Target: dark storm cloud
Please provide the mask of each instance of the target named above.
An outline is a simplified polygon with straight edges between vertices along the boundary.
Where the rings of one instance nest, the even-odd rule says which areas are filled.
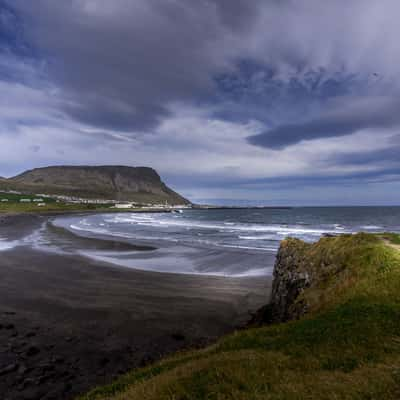
[[[262,133],[249,137],[248,141],[252,144],[263,147],[278,149],[295,144],[301,141],[349,135],[363,129],[376,128],[385,129],[400,125],[400,115],[398,111],[400,108],[400,100],[391,98],[388,99],[384,98],[361,100],[348,99],[344,98],[344,104],[339,109],[325,113],[318,117],[307,121],[290,124],[283,124]]]
[[[0,48],[2,51],[10,49],[17,51],[18,49],[18,44],[22,41],[20,27],[20,22],[15,12],[2,0],[0,0]]]
[[[257,119],[269,125],[271,121],[277,128],[250,140],[254,144],[276,148],[298,142],[302,134],[309,139],[348,132],[360,125],[357,121],[336,121],[335,116],[312,118],[307,122],[293,121],[298,114],[307,115],[321,97],[340,95],[358,85],[350,77],[355,75],[336,67],[345,60],[352,60],[351,53],[358,47],[365,48],[364,40],[368,32],[354,30],[352,35],[346,34],[358,17],[361,3],[354,1],[348,6],[341,33],[330,20],[342,13],[340,7],[324,7],[318,2],[311,1],[302,5],[292,1],[200,0],[116,0],[112,1],[88,0],[74,0],[66,1],[38,0],[31,2],[20,0],[9,0],[5,13],[9,33],[14,22],[19,40],[36,49],[44,61],[49,79],[59,88],[63,103],[63,110],[74,119],[100,128],[124,131],[137,131],[153,129],[169,115],[170,104],[177,101],[200,105],[217,103],[222,99],[231,102],[224,107],[220,105],[216,116],[223,119],[240,120]],[[327,27],[316,35],[310,27],[317,16]],[[379,49],[379,60],[386,60],[386,45]],[[289,69],[293,70],[289,78],[281,71]],[[333,64],[337,70],[335,75],[330,70]],[[375,25],[371,16],[371,32]],[[370,62],[363,65],[368,71]],[[338,119],[347,119],[338,114]],[[364,6],[366,15],[369,8]]]
[[[332,165],[341,165],[362,166],[375,165],[380,166],[380,168],[390,169],[394,166],[400,167],[400,135],[395,135],[391,141],[391,146],[383,149],[374,149],[362,152],[353,151],[349,151],[345,153],[337,154],[333,154],[324,161]]]
[[[399,32],[398,16],[400,5],[396,0],[355,0],[328,2],[317,0],[58,0],[0,0],[0,92],[8,94],[0,97],[0,154],[4,168],[22,169],[21,159],[29,159],[30,167],[53,163],[141,163],[157,167],[164,177],[173,176],[175,187],[188,186],[247,190],[252,194],[271,184],[278,190],[284,184],[301,194],[303,184],[319,186],[330,182],[340,188],[340,182],[350,183],[398,179],[396,155],[399,143],[391,144],[389,139],[400,130],[399,41],[388,39],[397,37]],[[345,136],[359,131],[360,147],[355,138]],[[16,145],[27,153],[15,154]],[[344,137],[340,140],[315,140]],[[295,145],[308,140],[307,145]]]
[[[244,0],[171,1],[157,0],[135,1],[120,0],[111,2],[93,1],[63,1],[41,0],[30,2],[18,1],[8,2],[24,18],[26,39],[39,49],[46,60],[49,76],[62,88],[65,99],[64,110],[74,118],[89,124],[109,129],[124,130],[145,130],[155,126],[168,114],[168,104],[175,101],[204,101],[213,90],[212,75],[225,68],[225,57],[228,50],[220,49],[220,41],[227,36],[242,32],[254,19],[257,2],[250,3]]]

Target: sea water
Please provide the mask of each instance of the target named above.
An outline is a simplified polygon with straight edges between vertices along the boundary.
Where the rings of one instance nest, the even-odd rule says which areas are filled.
[[[125,266],[139,266],[139,268],[164,272],[203,273],[238,276],[271,274],[274,257],[279,247],[280,241],[287,237],[294,237],[309,242],[314,242],[324,235],[363,232],[400,232],[400,207],[324,207],[318,208],[305,207],[301,208],[277,209],[266,208],[244,209],[186,210],[181,213],[132,213],[98,214],[57,218],[53,223],[82,236],[119,238],[134,243],[156,243],[163,250],[164,258],[156,251],[154,257],[134,254],[117,255],[86,253],[101,260],[115,262]]]

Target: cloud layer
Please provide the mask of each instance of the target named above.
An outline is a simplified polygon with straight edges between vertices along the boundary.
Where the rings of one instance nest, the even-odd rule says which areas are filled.
[[[310,204],[318,198],[347,186],[347,201],[394,202],[393,186],[400,178],[400,163],[398,159],[400,89],[398,75],[400,59],[399,28],[396,20],[400,7],[396,1],[351,0],[326,3],[315,0],[301,1],[189,0],[115,0],[111,2],[89,0],[51,1],[0,0],[0,91],[8,95],[0,97],[0,175],[10,175],[28,167],[56,163],[117,163],[152,165],[177,188],[193,198],[220,197],[289,202],[308,202],[302,189],[307,185]],[[373,194],[364,196],[369,187]]]

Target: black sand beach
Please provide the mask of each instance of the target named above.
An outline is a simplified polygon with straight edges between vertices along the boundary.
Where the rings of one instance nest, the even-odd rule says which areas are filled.
[[[65,255],[36,250],[24,245],[0,252],[0,391],[4,400],[19,399],[69,399],[97,385],[109,382],[119,374],[181,349],[205,345],[246,322],[252,312],[268,301],[271,283],[269,277],[235,278],[155,273],[119,267],[75,255]],[[21,215],[17,216],[0,216],[0,237],[16,240],[38,228],[48,217],[44,216]],[[114,249],[125,245],[113,242],[104,244]]]

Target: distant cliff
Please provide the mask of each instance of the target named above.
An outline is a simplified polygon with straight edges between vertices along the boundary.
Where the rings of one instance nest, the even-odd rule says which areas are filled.
[[[131,201],[149,203],[186,204],[190,202],[164,184],[158,174],[154,169],[146,167],[106,166],[56,166],[33,169],[12,178],[0,180],[0,190],[17,190],[22,192],[72,196],[84,198],[109,199],[121,201]]]

